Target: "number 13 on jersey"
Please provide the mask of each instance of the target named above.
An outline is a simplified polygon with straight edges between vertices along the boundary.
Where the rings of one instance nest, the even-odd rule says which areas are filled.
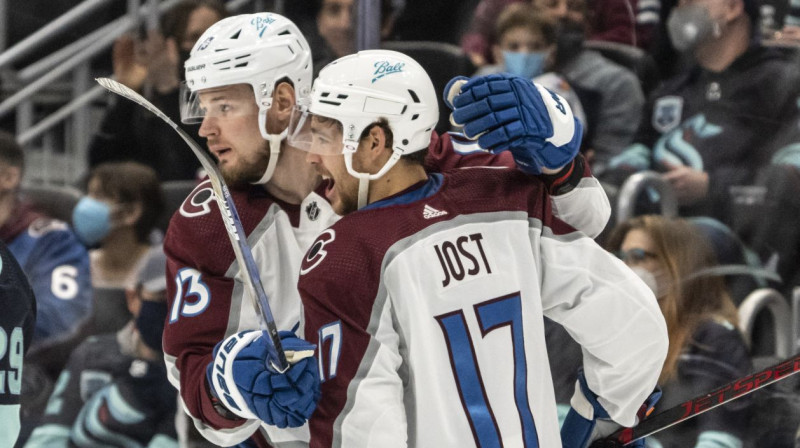
[[[481,332],[481,337],[474,340],[468,328],[464,310],[459,310],[444,314],[435,317],[442,329],[449,353],[449,358],[464,410],[471,427],[477,446],[484,448],[503,446],[497,422],[489,402],[473,344],[481,344],[481,339],[494,330],[508,327],[510,331],[514,363],[514,389],[513,393],[522,428],[524,443],[527,448],[535,448],[539,446],[537,433],[529,403],[527,389],[527,364],[524,347],[521,299],[519,292],[509,295],[478,303],[473,307]],[[493,368],[489,365],[483,368]]]

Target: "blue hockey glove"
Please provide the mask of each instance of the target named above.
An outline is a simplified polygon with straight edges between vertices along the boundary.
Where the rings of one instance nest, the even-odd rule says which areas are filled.
[[[466,82],[464,77],[453,78],[445,88],[445,102],[453,110],[451,122],[462,127],[467,138],[477,139],[480,146],[493,152],[511,151],[519,169],[530,174],[540,174],[542,168],[559,169],[571,161],[579,151],[583,132],[581,123],[575,117],[564,99],[527,79],[510,74],[495,74],[473,78]]]
[[[208,366],[206,374],[213,393],[234,414],[247,419],[257,419],[280,428],[302,426],[312,414],[321,394],[317,362],[313,354],[316,346],[296,337],[294,333],[285,331],[279,333],[290,368],[284,373],[277,373],[268,368],[268,335],[261,331],[245,331],[231,336],[216,345],[214,352],[214,362]]]
[[[606,411],[598,401],[596,396],[588,387],[583,371],[581,370],[578,376],[578,382],[575,393],[571,401],[571,407],[561,428],[561,436],[563,448],[584,448],[588,446],[592,448],[600,447],[605,448],[615,447],[615,442],[603,439],[621,427],[613,422]],[[637,422],[642,420],[653,410],[656,403],[661,398],[661,391],[659,387],[646,399],[637,412]],[[646,439],[642,438],[626,446],[626,448],[644,448]]]

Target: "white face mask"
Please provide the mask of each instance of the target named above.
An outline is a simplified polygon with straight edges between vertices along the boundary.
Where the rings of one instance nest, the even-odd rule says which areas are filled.
[[[646,269],[637,266],[629,268],[653,291],[653,292],[658,299],[659,296],[659,290],[655,275]]]

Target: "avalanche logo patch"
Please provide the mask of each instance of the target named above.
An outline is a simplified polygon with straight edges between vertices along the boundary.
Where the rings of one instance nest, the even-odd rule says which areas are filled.
[[[323,261],[327,254],[325,247],[327,245],[335,240],[335,231],[332,229],[328,229],[321,234],[320,234],[311,246],[301,264],[300,275],[304,275],[312,270],[316,267]]]
[[[681,121],[682,115],[683,99],[678,96],[665,96],[656,100],[651,123],[654,128],[661,133],[665,133],[673,129],[679,125]]]
[[[378,61],[374,63],[375,70],[373,74],[374,78],[372,79],[372,83],[374,83],[379,79],[386,76],[396,73],[402,72],[406,63],[400,62],[393,64],[388,61]]]

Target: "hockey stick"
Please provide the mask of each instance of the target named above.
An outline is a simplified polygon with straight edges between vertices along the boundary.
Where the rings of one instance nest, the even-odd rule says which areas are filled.
[[[250,247],[246,244],[246,236],[237,211],[230,193],[215,162],[187,133],[155,106],[139,94],[118,82],[108,78],[96,78],[97,82],[109,91],[126,98],[142,106],[157,116],[172,127],[189,146],[207,173],[213,189],[220,213],[232,245],[239,268],[246,274],[244,278],[255,298],[254,304],[260,312],[263,325],[269,335],[272,344],[266,344],[271,359],[277,360],[277,365],[271,365],[275,370],[281,373],[286,371],[289,366],[284,353],[276,325]]]
[[[633,428],[623,428],[605,439],[592,443],[591,448],[615,447],[621,445],[627,445],[637,440],[654,434],[724,404],[788,377],[800,371],[800,354],[796,356],[756,373],[743,377],[716,389],[708,393],[694,398],[644,420]]]

